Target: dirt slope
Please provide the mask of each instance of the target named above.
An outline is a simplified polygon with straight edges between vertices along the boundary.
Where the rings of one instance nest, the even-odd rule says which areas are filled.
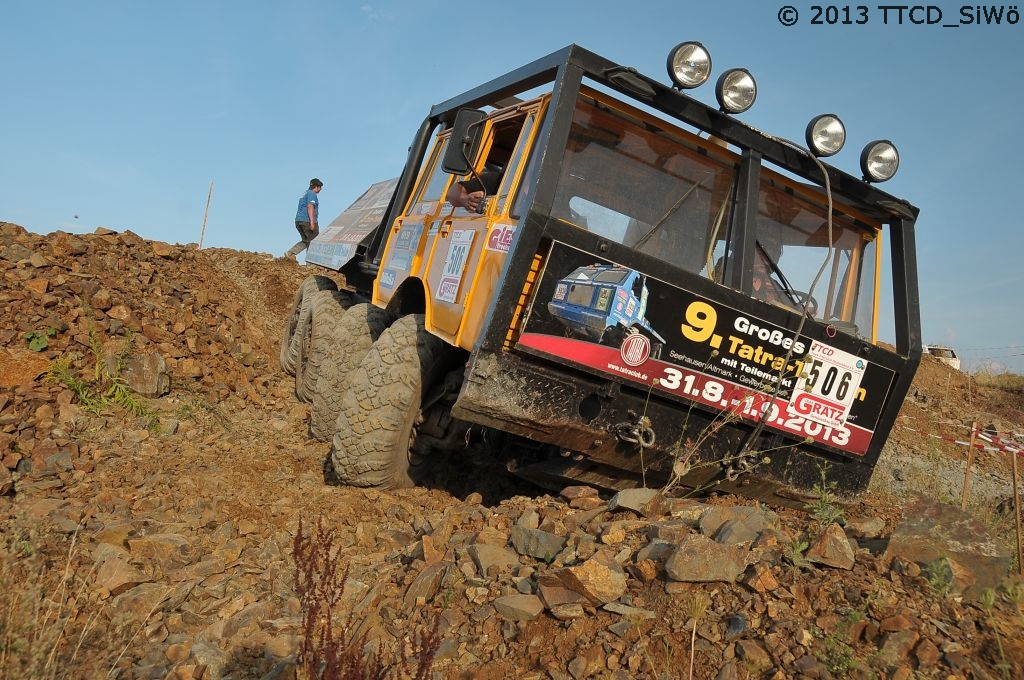
[[[943,574],[884,556],[881,546],[903,519],[912,493],[959,504],[966,448],[955,443],[974,419],[1005,433],[1022,432],[1022,396],[970,386],[965,377],[927,358],[868,495],[846,508],[848,537],[861,540],[849,564],[843,564],[846,541],[830,545],[806,513],[758,508],[736,498],[667,502],[628,511],[579,488],[554,498],[478,462],[427,487],[384,494],[324,485],[324,446],[306,439],[307,408],[294,399],[292,381],[277,368],[278,340],[293,294],[309,269],[268,255],[160,244],[126,233],[39,236],[0,221],[0,509],[4,537],[0,559],[0,677],[292,678],[303,629],[292,548],[300,520],[333,531],[331,561],[346,578],[339,608],[352,613],[351,628],[388,665],[410,651],[417,632],[438,625],[434,676],[498,678],[689,677],[704,678],[890,677],[951,678],[1024,677],[1024,621],[1012,582],[1003,583],[990,609],[946,590],[963,574]],[[978,455],[969,502],[979,533],[991,532],[1004,554],[1012,548],[1012,522],[995,507],[1011,491],[1005,455]],[[700,583],[663,547],[686,543],[717,551],[722,540],[709,541],[711,517],[725,517],[752,535],[712,561],[738,564],[732,578]],[[159,386],[159,362],[132,364],[141,356],[163,359],[170,392],[160,397],[124,396],[97,366]],[[64,383],[44,379],[55,363],[66,367]],[[541,551],[530,542],[554,542]]]

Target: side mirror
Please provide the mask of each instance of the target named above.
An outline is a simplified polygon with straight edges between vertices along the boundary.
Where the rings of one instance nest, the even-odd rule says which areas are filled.
[[[473,109],[462,109],[458,111],[449,142],[442,160],[442,170],[447,173],[459,176],[468,174],[479,151],[483,135],[482,121],[487,117],[484,111]]]

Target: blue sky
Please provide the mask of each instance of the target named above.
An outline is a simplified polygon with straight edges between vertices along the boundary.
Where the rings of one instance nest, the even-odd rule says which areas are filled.
[[[866,24],[811,25],[811,5],[781,2],[535,1],[473,5],[430,0],[304,3],[285,1],[216,2],[12,1],[5,3],[0,56],[0,218],[43,234],[58,230],[88,233],[100,225],[171,243],[199,242],[210,181],[215,182],[203,245],[281,254],[297,239],[292,220],[297,199],[312,175],[324,180],[320,211],[327,223],[373,182],[398,175],[416,128],[431,105],[573,42],[655,77],[664,79],[667,50],[682,40],[701,40],[712,54],[715,72],[743,65],[759,80],[758,102],[741,117],[749,125],[799,141],[807,121],[817,113],[837,112],[847,124],[848,145],[831,163],[857,175],[859,149],[871,139],[891,138],[901,150],[901,171],[885,188],[921,207],[918,238],[924,341],[957,346],[971,369],[986,361],[1024,373],[1024,320],[1022,316],[1024,229],[1015,207],[1024,151],[1019,122],[1024,114],[1024,24],[972,24],[952,28],[911,22],[938,18],[936,14],[888,11],[888,24],[879,5],[867,5]],[[962,21],[961,5],[941,2],[942,24]],[[785,3],[799,12],[796,26],[782,26],[778,13]],[[713,84],[694,92],[709,104],[714,99]],[[864,17],[851,5],[850,21]]]

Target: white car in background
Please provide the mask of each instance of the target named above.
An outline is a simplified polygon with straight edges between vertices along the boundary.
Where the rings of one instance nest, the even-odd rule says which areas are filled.
[[[940,345],[927,345],[922,348],[925,352],[937,358],[942,362],[959,371],[961,366],[960,359],[952,347]]]

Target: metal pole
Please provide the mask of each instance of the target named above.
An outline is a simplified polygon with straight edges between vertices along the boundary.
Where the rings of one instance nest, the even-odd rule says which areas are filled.
[[[209,208],[212,196],[213,185],[213,181],[212,179],[209,187],[208,198],[206,204],[199,243],[196,249],[201,249],[203,244]]]
[[[1020,498],[1018,487],[1018,464],[1017,460],[1018,456],[1017,452],[1011,451],[1010,454],[1012,461],[1014,511],[1015,515],[1017,549],[1018,559],[1018,574],[1024,575],[1024,550],[1022,550],[1022,530],[1021,521]]]
[[[973,460],[974,450],[976,439],[976,435],[978,428],[977,421],[973,421],[971,428],[971,435],[969,444],[968,455],[963,486],[961,507],[962,511],[966,510],[968,496],[970,485],[970,473]]]

